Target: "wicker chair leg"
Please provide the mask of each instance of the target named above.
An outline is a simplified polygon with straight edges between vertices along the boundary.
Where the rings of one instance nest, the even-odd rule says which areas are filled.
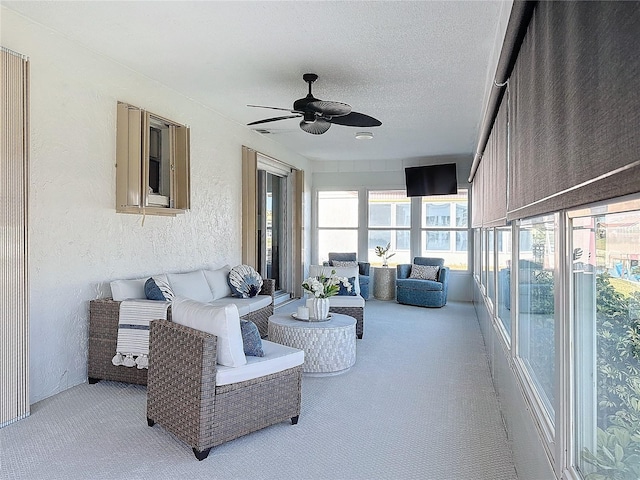
[[[297,424],[299,419],[299,415],[295,415],[297,416],[291,417],[291,423],[292,425],[296,425]]]
[[[90,384],[94,384],[100,381],[100,379],[99,378],[89,377],[88,378],[88,383]]]
[[[155,423],[156,422],[148,417],[147,418],[148,426],[151,427],[153,427]]]
[[[210,452],[211,448],[211,447],[199,452],[196,448],[193,448],[193,452],[198,461],[201,461],[207,458]]]

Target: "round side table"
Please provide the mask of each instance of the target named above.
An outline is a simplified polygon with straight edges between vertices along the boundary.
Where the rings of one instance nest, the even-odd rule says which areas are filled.
[[[394,267],[374,267],[374,298],[381,300],[391,300],[395,299],[396,293],[396,275],[397,269]]]
[[[353,317],[341,314],[331,313],[332,317],[327,321],[314,322],[297,320],[287,315],[272,315],[268,321],[268,340],[273,342],[303,350],[305,354],[305,360],[303,366],[303,373],[319,375],[333,375],[345,372],[355,364],[356,358],[356,333],[355,329],[356,321]]]

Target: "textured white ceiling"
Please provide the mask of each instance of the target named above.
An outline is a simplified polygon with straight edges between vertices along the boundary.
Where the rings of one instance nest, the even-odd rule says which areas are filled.
[[[297,118],[252,127],[267,128],[272,139],[313,160],[388,160],[473,152],[489,83],[493,75],[512,1],[312,1],[230,1],[144,1],[22,2],[2,0],[3,5],[61,33],[66,37],[145,75],[213,109],[229,119],[242,124],[287,113],[245,106],[251,104],[291,108],[294,100],[305,96],[308,89],[301,76],[308,71],[320,75],[312,90],[316,98],[348,103],[357,111],[382,120],[382,127],[360,128],[333,125],[326,134],[315,136],[300,131]],[[372,141],[355,140],[355,132],[368,129],[376,135]]]

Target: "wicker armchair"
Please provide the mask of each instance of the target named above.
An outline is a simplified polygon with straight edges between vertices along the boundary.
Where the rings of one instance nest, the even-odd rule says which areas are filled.
[[[359,269],[359,275],[360,295],[367,301],[369,297],[370,273],[370,262],[361,262],[356,260],[356,253],[354,252],[345,253],[337,252],[328,252],[328,258],[327,265],[332,266],[334,260],[341,261],[357,261]]]
[[[205,459],[212,447],[274,424],[290,419],[292,424],[296,424],[300,413],[302,365],[279,372],[250,380],[221,386],[216,386],[216,336],[165,320],[151,321],[150,336],[150,351],[147,394],[147,418],[149,426],[159,424],[191,447],[198,461]]]

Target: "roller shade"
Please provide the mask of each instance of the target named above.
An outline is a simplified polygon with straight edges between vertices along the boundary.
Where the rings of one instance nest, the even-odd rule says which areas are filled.
[[[507,155],[508,151],[507,144],[507,114],[508,108],[507,97],[505,96],[499,110],[487,144],[481,164],[484,164],[484,179],[483,226],[490,227],[504,226],[507,222]]]
[[[481,161],[478,165],[472,184],[472,228],[478,228],[482,227],[483,223],[484,188],[483,182],[484,172],[484,167],[485,163]]]
[[[638,192],[640,184],[640,57],[637,52],[640,35],[640,2],[540,2],[535,9],[510,80],[511,152],[509,171],[509,220],[533,216]]]

